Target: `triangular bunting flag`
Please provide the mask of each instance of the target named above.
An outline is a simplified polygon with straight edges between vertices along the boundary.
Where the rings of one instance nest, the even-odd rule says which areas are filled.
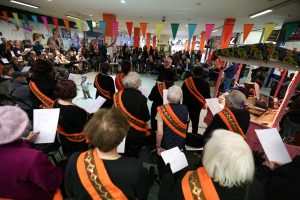
[[[22,14],[21,13],[22,18],[24,21],[26,25],[26,27],[29,27],[29,22],[27,16],[28,15]]]
[[[162,31],[164,27],[164,24],[162,23],[158,23],[155,25],[156,33],[158,40],[160,40],[160,38]]]
[[[252,29],[254,25],[255,24],[244,24],[243,40],[243,43],[245,43],[245,41],[249,35],[252,30]]]
[[[276,24],[272,23],[268,23],[270,24],[265,24],[264,28],[263,37],[263,41],[262,39],[263,43],[269,38],[269,37],[276,26]]]
[[[205,32],[206,36],[206,40],[207,42],[210,38],[213,30],[215,26],[215,24],[206,24],[206,31]]]
[[[37,19],[37,16],[33,15],[32,14],[32,18],[35,25],[38,30],[40,29],[39,23]]]
[[[47,30],[49,31],[49,27],[48,23],[47,16],[41,16],[41,18]]]
[[[20,27],[20,23],[18,15],[18,13],[13,12],[12,14],[14,18],[15,22],[15,24],[16,26]]]
[[[284,42],[288,41],[288,40],[293,33],[295,31],[299,24],[298,22],[294,22],[296,23],[291,23],[286,25],[285,29],[285,33]]]
[[[82,33],[82,27],[81,20],[80,19],[76,19],[75,22],[77,27],[80,33],[81,31]]]
[[[93,32],[93,21],[91,20],[86,20],[88,26],[90,31]]]
[[[70,19],[64,18],[63,20],[66,28],[69,33],[70,33],[69,20]]]
[[[196,29],[197,25],[198,24],[188,24],[189,36],[189,43],[192,38]]]
[[[130,38],[131,38],[132,32],[133,22],[126,22],[127,30]]]
[[[54,24],[57,31],[59,30],[58,27],[58,18],[54,17],[52,19]]]
[[[230,39],[232,34],[232,29],[233,31],[234,24],[230,24],[232,23],[228,24],[225,24],[224,28],[223,26],[223,30],[224,36],[223,34],[224,40],[223,39],[224,43],[227,43],[228,39]]]
[[[179,26],[179,23],[172,23],[171,26],[173,38],[175,40],[178,30]]]
[[[140,26],[143,38],[146,38],[147,24],[148,23],[140,23]]]
[[[105,30],[106,25],[105,21],[99,21],[99,25],[102,33],[105,37],[106,30],[106,28]]]
[[[206,32],[202,32],[201,35],[200,42],[199,51],[203,53],[205,45],[205,40],[207,39],[206,34]]]

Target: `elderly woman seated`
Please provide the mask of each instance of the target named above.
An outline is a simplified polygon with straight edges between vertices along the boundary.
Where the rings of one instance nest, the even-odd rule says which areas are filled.
[[[264,191],[262,186],[258,181],[254,179],[254,172],[255,168],[252,153],[250,148],[243,138],[242,136],[226,130],[219,129],[214,132],[204,148],[203,156],[202,160],[203,166],[194,171],[190,171],[186,173],[183,179],[176,184],[172,193],[169,199],[176,200],[192,199],[233,200],[242,200],[240,199],[257,200],[264,199]]]
[[[113,108],[111,109],[100,109],[93,117],[84,128],[84,132],[86,136],[95,147],[95,149],[87,151],[83,153],[74,153],[71,157],[65,171],[65,189],[68,197],[72,199],[143,199],[147,199],[150,184],[149,177],[145,168],[143,168],[142,164],[138,159],[124,157],[118,154],[117,149],[118,146],[126,136],[129,129],[128,118],[122,113],[121,109]]]
[[[225,104],[225,108],[220,112],[215,115],[211,123],[207,128],[203,135],[206,140],[212,132],[217,129],[224,129],[232,131],[241,135],[245,138],[246,138],[246,133],[248,129],[250,122],[250,113],[246,110],[244,109],[245,105],[246,97],[243,93],[237,90],[232,90],[228,95],[226,98]]]
[[[150,136],[150,132],[148,130],[148,126],[146,122],[150,120],[149,110],[147,104],[147,99],[138,89],[141,85],[141,80],[139,74],[135,72],[130,72],[124,77],[123,82],[125,89],[114,94],[113,98],[114,102],[114,106],[121,109],[128,119],[130,127],[126,141],[125,155],[128,156],[138,157],[139,152],[145,141],[146,136]]]

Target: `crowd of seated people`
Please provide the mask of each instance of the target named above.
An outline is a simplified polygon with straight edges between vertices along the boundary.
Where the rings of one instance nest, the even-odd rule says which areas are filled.
[[[0,109],[0,158],[3,162],[0,166],[0,198],[17,199],[51,199],[55,198],[86,199],[147,199],[151,187],[155,180],[159,182],[158,199],[279,199],[297,199],[300,173],[299,156],[295,157],[291,163],[284,165],[267,161],[260,163],[254,163],[253,153],[245,140],[250,120],[250,115],[245,106],[246,95],[236,90],[230,91],[226,99],[224,110],[216,114],[202,136],[198,134],[199,115],[205,104],[205,99],[210,97],[210,89],[202,67],[193,62],[193,67],[188,66],[192,59],[184,67],[189,73],[180,87],[175,84],[179,70],[178,65],[172,66],[174,62],[181,64],[180,52],[171,58],[163,59],[164,63],[157,68],[157,81],[147,97],[140,90],[142,80],[130,57],[130,47],[126,47],[122,55],[126,58],[121,64],[121,71],[115,81],[108,75],[110,68],[108,62],[101,63],[95,78],[96,97],[101,96],[106,99],[106,103],[94,114],[90,114],[71,102],[77,95],[76,83],[66,78],[57,78],[57,69],[71,63],[77,49],[73,45],[71,53],[65,55],[57,49],[50,37],[48,49],[39,53],[31,51],[27,58],[33,62],[30,72],[24,72],[16,65],[4,65],[0,79],[1,104]],[[33,109],[45,109],[60,108],[55,143],[39,145],[33,144],[39,132],[32,132]],[[164,163],[160,154],[176,146],[184,153],[190,142],[199,147],[203,147],[201,162],[194,166],[189,166],[173,174],[169,165]],[[300,123],[297,117],[299,110],[297,105],[293,105],[281,123],[281,133],[295,143],[299,142]],[[145,168],[141,154],[146,148],[150,155],[155,157],[158,176],[154,176],[153,168]],[[125,137],[125,152],[120,154],[116,149]],[[147,61],[137,60],[137,65],[146,65]],[[168,89],[166,97],[167,103],[164,103],[164,89]],[[190,121],[192,125],[192,133],[187,132]],[[150,113],[147,101],[153,101]],[[281,182],[285,183],[284,190],[280,190]],[[85,54],[76,54],[79,58]],[[151,120],[151,128],[147,125]],[[293,128],[287,129],[287,124]]]

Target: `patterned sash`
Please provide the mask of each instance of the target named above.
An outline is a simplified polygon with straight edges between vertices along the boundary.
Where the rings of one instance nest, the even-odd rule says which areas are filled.
[[[225,123],[229,130],[239,134],[245,139],[247,138],[245,134],[239,125],[234,115],[230,109],[226,107],[221,111],[222,112],[217,113],[220,117],[224,123]]]
[[[84,137],[83,132],[79,133],[75,133],[69,134],[66,132],[58,125],[57,128],[57,132],[62,135],[66,137],[69,140],[73,142],[82,142],[86,140],[85,135]]]
[[[176,115],[169,104],[165,104],[165,105],[160,106],[157,108],[158,112],[162,118],[163,120],[170,129],[178,135],[183,138],[186,138],[187,125],[180,120]]]
[[[207,108],[205,106],[206,102],[205,99],[197,89],[195,85],[192,77],[188,77],[190,78],[187,78],[184,82],[186,85],[188,89],[191,93],[199,102],[203,104],[203,109]]]
[[[124,106],[122,102],[121,96],[122,98],[123,91],[121,91],[116,93],[115,93],[113,97],[115,107],[117,108],[121,108],[121,109],[126,116],[127,116],[129,123],[130,126],[136,130],[141,132],[145,132],[148,137],[150,134],[147,123],[139,119],[138,119],[129,113]]]
[[[218,200],[220,199],[214,186],[211,179],[204,168],[202,167],[201,167],[196,170],[187,172],[182,181],[182,189],[184,197],[187,200]]]
[[[36,85],[33,81],[30,81],[29,83],[29,87],[30,89],[33,93],[42,103],[46,108],[52,108],[53,106],[54,101],[50,98],[48,97],[39,90]]]
[[[98,82],[98,78],[99,74],[97,74],[95,78],[95,84],[98,91],[107,99],[112,99],[112,98],[109,91],[105,90],[102,88],[101,87],[99,83]]]
[[[160,95],[163,100],[163,90],[166,89],[166,85],[165,82],[161,82],[163,83],[157,83],[157,87]]]
[[[115,84],[116,82],[116,87],[118,90],[119,91],[123,90],[124,88],[123,82],[124,74],[124,73],[120,73],[116,75]]]
[[[103,162],[96,154],[96,150],[90,150],[80,154],[77,163],[77,171],[80,179],[83,186],[89,194],[92,199],[97,200],[105,199],[106,200],[127,200],[127,198],[119,188],[111,181],[109,176],[106,170]]]

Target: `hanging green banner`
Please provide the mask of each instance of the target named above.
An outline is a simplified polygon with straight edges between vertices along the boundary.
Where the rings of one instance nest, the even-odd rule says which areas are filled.
[[[179,26],[179,23],[172,23],[171,25],[173,37],[174,41],[175,40]]]

